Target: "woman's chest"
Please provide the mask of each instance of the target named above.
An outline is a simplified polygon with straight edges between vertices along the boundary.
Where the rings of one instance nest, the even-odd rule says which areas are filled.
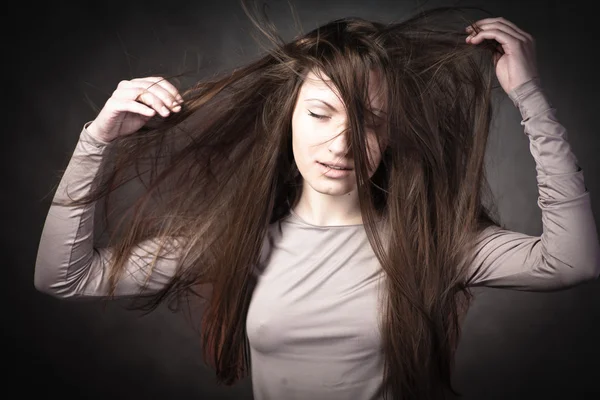
[[[283,244],[274,247],[264,271],[258,276],[247,316],[247,333],[252,349],[264,353],[292,354],[298,356],[323,357],[329,359],[337,357],[364,357],[380,350],[380,338],[379,323],[381,315],[380,297],[382,270],[370,247],[356,239],[350,249],[342,244],[314,246],[318,243],[304,243],[302,247],[296,244],[292,250]]]

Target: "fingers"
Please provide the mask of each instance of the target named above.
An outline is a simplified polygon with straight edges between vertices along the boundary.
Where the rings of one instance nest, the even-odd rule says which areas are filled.
[[[478,33],[474,35],[467,38],[467,41],[473,44],[479,43],[485,39],[494,39],[498,42],[503,45],[510,44],[516,44],[520,39],[504,31],[497,29],[485,29],[487,30],[482,30]]]
[[[147,77],[145,78],[137,78],[132,80],[132,82],[139,82],[143,84],[146,82],[144,81],[150,82],[159,86],[171,94],[172,97],[179,102],[182,102],[183,100],[178,91],[177,88],[164,78],[160,77]]]
[[[152,91],[152,92],[141,87],[132,87],[130,88],[123,88],[114,92],[113,98],[120,101],[129,101],[147,106],[156,111],[165,118],[171,112],[167,106],[172,101],[163,99],[164,96],[158,96],[156,90]]]
[[[152,109],[160,113],[163,117],[167,117],[171,111],[176,112],[182,110],[180,105],[183,100],[175,87],[162,78],[149,77],[151,78],[140,78],[129,81],[121,81],[113,94],[113,97],[120,100],[129,100],[147,105]]]
[[[506,43],[509,42],[511,38],[524,42],[528,39],[513,29],[507,26],[499,26],[501,24],[491,23],[478,26],[482,29],[477,33],[473,33],[467,38],[471,39],[467,41],[472,41],[472,39],[479,36],[484,32],[492,32],[501,39],[497,41],[505,44],[500,40],[504,39]],[[490,39],[495,37],[491,37],[488,33],[484,38]]]
[[[484,39],[495,39],[502,44],[519,44],[515,42],[529,42],[533,43],[533,37],[529,34],[523,31],[510,22],[502,18],[489,18],[478,21],[475,25],[479,30],[478,32],[474,32],[472,27],[468,26],[465,30],[471,34],[466,39],[467,42],[474,44],[480,43]]]
[[[512,28],[513,31],[531,41],[533,41],[533,37],[528,33],[521,29],[515,24],[513,22],[509,21],[502,17],[495,18],[488,18],[482,19],[476,22],[475,25],[478,26],[493,23],[498,23],[506,26]]]
[[[114,109],[121,111],[125,111],[149,117],[153,117],[156,113],[155,109],[141,103],[135,101],[123,99],[113,97],[108,100],[107,104],[108,103],[112,103],[111,106]]]

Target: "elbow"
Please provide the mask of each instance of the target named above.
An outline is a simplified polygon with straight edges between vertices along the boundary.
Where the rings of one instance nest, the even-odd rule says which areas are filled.
[[[550,278],[558,288],[569,288],[592,281],[597,280],[600,275],[600,247],[586,248],[576,252],[571,252],[567,258],[563,253],[561,258],[560,256],[546,253],[542,254],[541,262],[539,268],[543,271],[538,271]]]
[[[593,281],[597,280],[600,276],[600,261],[598,261],[597,263],[596,261],[595,267],[592,271],[592,273],[588,279],[588,280]]]
[[[64,285],[60,285],[58,281],[51,276],[46,273],[47,269],[37,265],[34,272],[34,282],[33,282],[35,290],[41,293],[48,295],[52,297],[61,299],[69,297],[69,292],[64,290]]]
[[[59,296],[52,283],[52,281],[45,276],[39,266],[36,267],[34,274],[34,287],[38,292],[55,297],[59,297]]]
[[[580,279],[582,283],[585,282],[594,281],[598,279],[600,275],[600,251],[595,251],[596,257],[590,257],[589,262],[580,264],[577,270],[580,271],[580,275],[581,275]]]
[[[592,265],[588,265],[570,266],[562,275],[562,283],[567,287],[573,287],[582,284],[597,280],[600,275],[600,269],[598,263]]]
[[[591,272],[583,273],[582,272],[581,276],[579,280],[579,283],[586,283],[588,282],[597,280],[600,274],[600,271],[596,268],[591,270]]]
[[[40,263],[36,263],[34,270],[34,287],[37,291],[42,293],[46,293],[50,290],[50,286],[48,281],[45,277],[44,271],[45,269]]]

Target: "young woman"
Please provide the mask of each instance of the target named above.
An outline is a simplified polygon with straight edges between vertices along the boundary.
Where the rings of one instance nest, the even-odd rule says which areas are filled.
[[[214,367],[221,382],[231,384],[251,371],[255,399],[440,399],[452,394],[451,371],[462,318],[469,304],[471,287],[478,285],[536,291],[558,290],[597,278],[600,268],[600,247],[582,171],[538,77],[533,37],[504,18],[486,18],[457,28],[448,21],[460,21],[454,8],[427,11],[403,22],[386,24],[351,18],[335,20],[287,43],[276,43],[268,53],[252,63],[181,92],[165,78],[151,77],[122,81],[93,122],[86,124],[58,187],[42,233],[35,273],[35,286],[41,291],[62,298],[132,296],[148,299],[151,306],[173,299],[204,299],[202,335],[206,361]],[[534,237],[505,229],[492,217],[491,205],[486,206],[485,152],[492,114],[492,95],[494,78],[520,111],[536,167],[544,234]],[[134,177],[144,183],[143,189],[130,195],[135,201],[106,247],[94,246],[94,213],[97,202]]]

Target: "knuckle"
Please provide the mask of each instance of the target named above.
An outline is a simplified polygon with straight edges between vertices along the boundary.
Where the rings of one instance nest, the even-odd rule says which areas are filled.
[[[118,83],[117,87],[119,88],[123,88],[128,86],[129,82],[128,80],[122,80]]]
[[[136,93],[134,100],[137,101],[145,101],[144,96],[145,98],[146,92],[144,89],[140,89],[136,91],[137,95]]]
[[[155,101],[151,93],[146,90],[142,90],[138,96],[138,100],[139,99],[144,102],[149,102],[153,103]]]

